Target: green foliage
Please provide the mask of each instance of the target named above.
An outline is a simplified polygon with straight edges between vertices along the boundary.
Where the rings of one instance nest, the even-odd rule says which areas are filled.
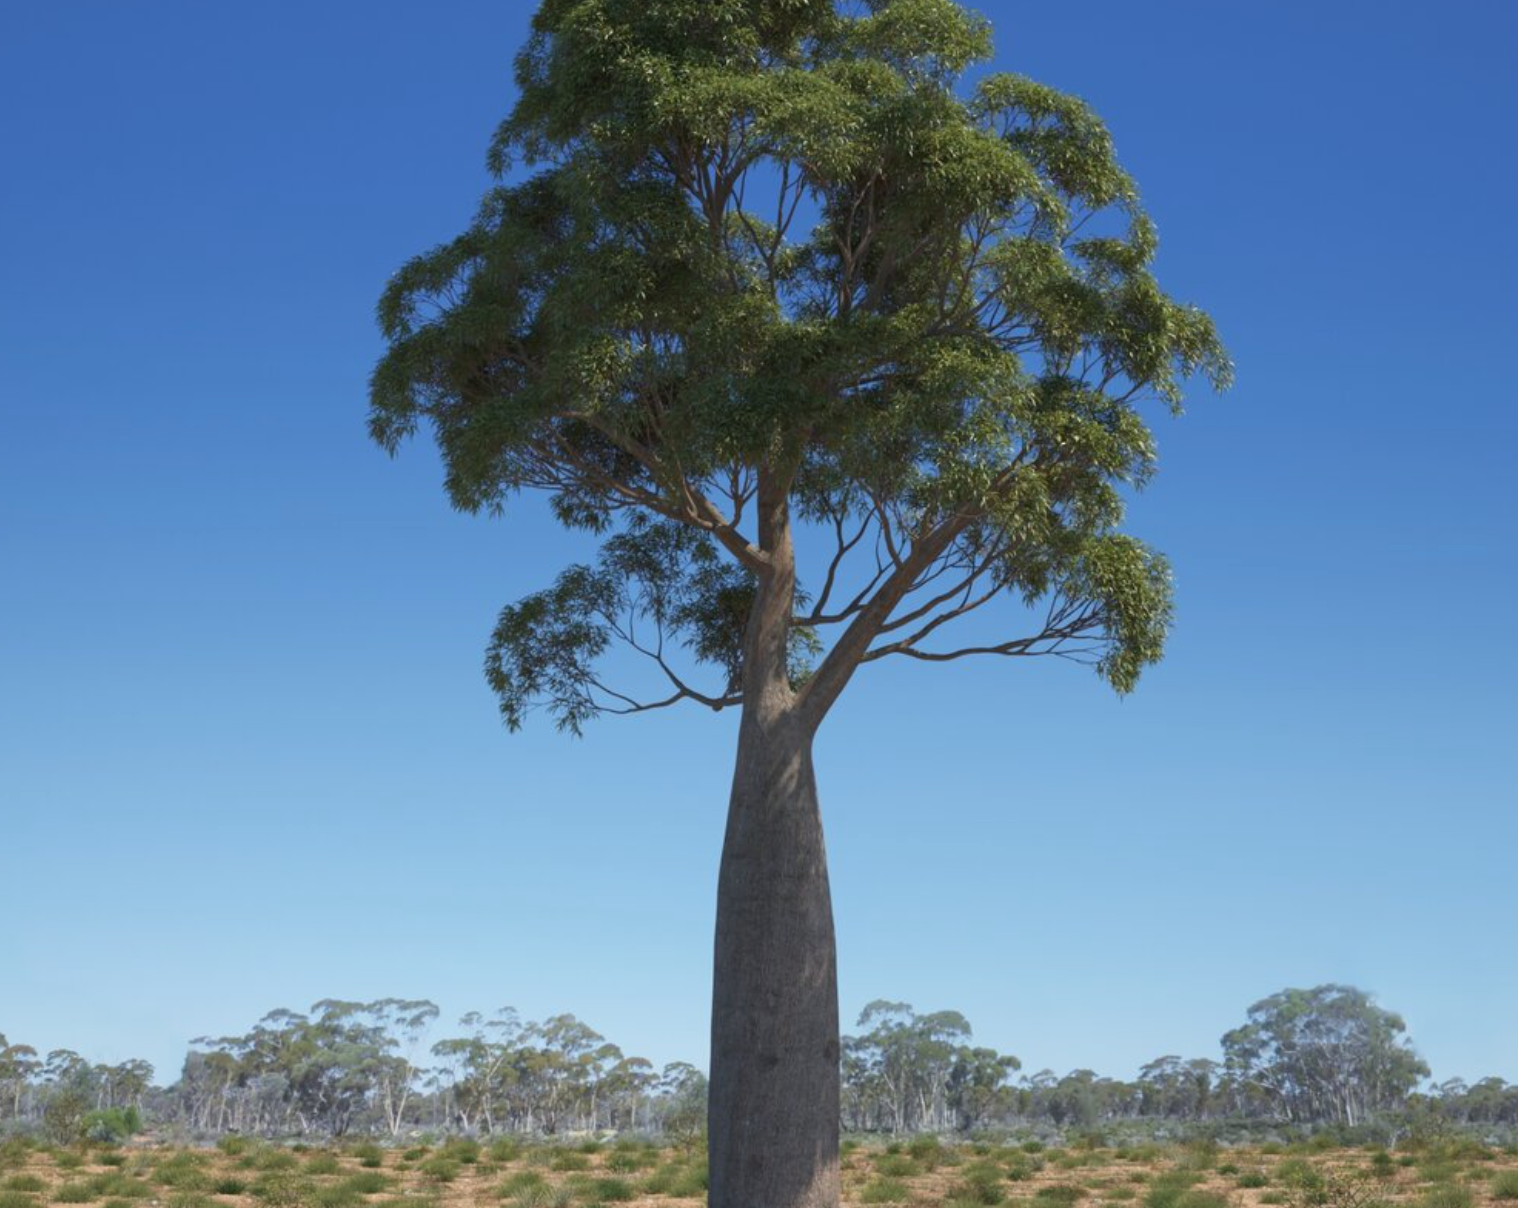
[[[85,1182],[71,1182],[62,1184],[54,1190],[51,1196],[52,1201],[56,1203],[74,1204],[89,1203],[99,1198],[98,1193],[91,1185]]]
[[[1505,1200],[1518,1200],[1518,1171],[1509,1171],[1499,1173],[1493,1177],[1490,1187],[1491,1194],[1494,1199]]]
[[[38,1201],[28,1194],[19,1190],[0,1190],[0,1208],[38,1208]]]
[[[445,1143],[440,1152],[440,1156],[465,1165],[476,1164],[479,1160],[481,1152],[481,1145],[476,1141],[469,1138],[453,1138]]]
[[[1139,405],[1179,406],[1184,380],[1200,373],[1222,388],[1232,371],[1207,316],[1166,296],[1152,274],[1156,234],[1100,120],[1079,100],[1015,75],[989,74],[962,88],[958,77],[990,53],[986,22],[947,0],[906,0],[854,9],[828,4],[724,6],[694,14],[686,0],[611,5],[592,0],[553,0],[542,7],[518,66],[519,101],[490,148],[495,172],[517,163],[531,171],[491,190],[465,233],[404,265],[382,295],[378,317],[388,348],[371,379],[370,432],[389,450],[425,425],[437,436],[455,505],[495,511],[525,489],[545,490],[561,523],[608,537],[597,565],[572,567],[555,586],[502,612],[487,668],[508,726],[543,706],[571,731],[608,708],[638,707],[602,686],[594,667],[615,640],[649,652],[682,698],[717,706],[735,700],[758,571],[784,545],[742,524],[788,500],[797,518],[841,534],[858,524],[925,557],[881,587],[895,601],[936,562],[977,568],[972,584],[1017,604],[1048,601],[1046,623],[994,653],[1082,652],[1120,692],[1160,655],[1171,611],[1165,562],[1119,530],[1125,492],[1148,479],[1156,454]],[[825,696],[866,652],[851,645],[833,661],[819,629],[848,619],[823,613],[784,624],[792,685]],[[679,649],[720,678],[701,693],[663,662]],[[943,656],[902,632],[880,653]]]
[[[572,1150],[559,1150],[553,1154],[550,1164],[552,1170],[562,1172],[583,1171],[589,1169],[591,1164],[587,1156]]]
[[[1455,1185],[1442,1185],[1431,1188],[1418,1199],[1418,1208],[1473,1208],[1474,1199],[1469,1189]]]
[[[135,1105],[126,1107],[91,1111],[84,1116],[81,1125],[82,1135],[88,1140],[105,1143],[117,1143],[127,1140],[142,1130],[141,1115]]]
[[[349,1175],[344,1181],[344,1185],[363,1196],[378,1194],[388,1189],[391,1185],[391,1179],[375,1170],[363,1170]]]
[[[879,1177],[866,1184],[859,1193],[860,1202],[866,1204],[901,1203],[910,1200],[911,1194],[908,1184],[897,1178]]]
[[[1268,1186],[1270,1181],[1268,1176],[1263,1170],[1249,1170],[1239,1174],[1234,1182],[1240,1189],[1256,1189]]]
[[[1033,1198],[1042,1205],[1047,1205],[1051,1208],[1067,1208],[1086,1197],[1084,1188],[1066,1184],[1051,1184],[1038,1189]]]
[[[521,1143],[515,1139],[507,1137],[493,1140],[486,1151],[490,1161],[500,1164],[505,1164],[515,1161],[521,1156],[522,1148]]]
[[[352,1154],[361,1167],[369,1169],[380,1169],[384,1163],[384,1150],[376,1144],[366,1142],[353,1147]]]
[[[970,1201],[982,1205],[1000,1204],[1005,1197],[1001,1168],[992,1162],[978,1161],[964,1166],[960,1172],[960,1180],[950,1191],[950,1199]]]
[[[1193,1172],[1185,1170],[1177,1170],[1164,1173],[1148,1184],[1144,1197],[1145,1208],[1179,1208],[1183,1198],[1198,1180],[1199,1176]]]
[[[261,1201],[268,1208],[303,1208],[310,1203],[314,1190],[310,1181],[297,1175],[288,1169],[279,1169],[262,1174],[249,1189],[250,1194]]]
[[[876,1157],[873,1164],[877,1174],[889,1177],[909,1177],[920,1173],[920,1168],[913,1158],[905,1154],[887,1152]]]
[[[438,1183],[451,1183],[457,1178],[461,1170],[461,1164],[441,1152],[425,1160],[417,1168],[427,1178]]]
[[[364,1202],[364,1198],[357,1190],[343,1182],[317,1188],[311,1195],[317,1208],[356,1208]]]
[[[305,1165],[306,1172],[312,1175],[328,1175],[338,1173],[342,1168],[338,1158],[335,1154],[325,1151],[313,1152],[306,1160]]]
[[[523,1191],[546,1185],[546,1180],[540,1172],[531,1170],[513,1173],[498,1186],[498,1193],[503,1198],[514,1196]]]
[[[239,1196],[247,1192],[248,1186],[245,1180],[232,1176],[224,1176],[213,1180],[210,1190],[216,1195]]]
[[[46,1185],[42,1179],[35,1175],[29,1174],[21,1174],[8,1177],[1,1186],[4,1190],[20,1192],[35,1193],[43,1191]]]
[[[606,1203],[630,1201],[636,1198],[635,1188],[624,1180],[613,1178],[600,1178],[592,1181],[591,1194],[594,1201]]]

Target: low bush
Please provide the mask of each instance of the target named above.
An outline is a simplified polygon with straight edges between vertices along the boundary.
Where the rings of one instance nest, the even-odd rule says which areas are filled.
[[[1144,1197],[1145,1208],[1178,1208],[1181,1199],[1194,1185],[1200,1176],[1192,1172],[1184,1171],[1170,1171],[1151,1180]]]
[[[1425,1193],[1418,1201],[1418,1208],[1473,1208],[1474,1200],[1471,1192],[1466,1188],[1454,1185],[1446,1185],[1433,1188]]]
[[[864,1186],[859,1195],[860,1202],[867,1204],[901,1203],[910,1199],[910,1191],[906,1183],[898,1178],[881,1177],[875,1179]]]
[[[887,1152],[876,1157],[873,1164],[877,1174],[891,1178],[910,1177],[919,1173],[919,1167],[913,1158],[901,1152]]]
[[[500,1164],[505,1164],[515,1161],[520,1157],[522,1148],[519,1142],[511,1138],[500,1138],[492,1142],[488,1148],[487,1155],[490,1161]]]
[[[341,1184],[361,1196],[373,1195],[388,1190],[392,1180],[376,1170],[363,1170],[350,1175]]]
[[[438,1183],[451,1183],[457,1178],[461,1170],[461,1164],[440,1153],[420,1163],[418,1170],[425,1178]]]
[[[1493,1198],[1501,1200],[1518,1200],[1518,1171],[1508,1171],[1499,1172],[1491,1181],[1491,1193]]]

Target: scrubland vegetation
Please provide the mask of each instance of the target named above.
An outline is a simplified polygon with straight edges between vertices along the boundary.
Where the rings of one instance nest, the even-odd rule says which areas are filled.
[[[284,1147],[242,1136],[225,1136],[213,1147],[91,1144],[57,1147],[17,1137],[0,1144],[0,1208],[44,1208],[57,1203],[116,1208],[579,1208],[621,1204],[672,1205],[704,1202],[707,1178],[705,1148],[699,1136],[661,1143],[645,1138],[527,1142],[514,1138],[411,1139],[386,1146],[370,1141]],[[1494,1148],[1469,1139],[1414,1137],[1393,1148],[1337,1146],[1329,1137],[1295,1143],[1228,1147],[1203,1139],[1180,1144],[1112,1145],[1096,1134],[1084,1134],[1065,1147],[1032,1140],[948,1141],[929,1135],[899,1140],[844,1141],[842,1167],[844,1202],[862,1205],[928,1205],[955,1208],[1245,1208],[1283,1205],[1289,1208],[1499,1208],[1518,1203],[1518,1147]]]

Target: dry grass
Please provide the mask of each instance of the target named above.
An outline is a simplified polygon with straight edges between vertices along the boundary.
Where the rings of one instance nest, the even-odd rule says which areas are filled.
[[[686,1208],[704,1202],[704,1158],[680,1149],[626,1144],[585,1153],[575,1147],[450,1145],[404,1148],[337,1146],[303,1150],[251,1143],[240,1153],[139,1144],[123,1149],[10,1149],[0,1172],[0,1208],[44,1208],[67,1203],[103,1208],[628,1208]],[[1130,1149],[1048,1150],[1031,1154],[1013,1146],[918,1146],[850,1146],[843,1158],[844,1202],[849,1205],[901,1205],[907,1208],[1197,1208],[1510,1208],[1518,1177],[1518,1155],[1466,1147],[1454,1152],[1377,1155],[1368,1150],[1284,1151],[1143,1146]]]

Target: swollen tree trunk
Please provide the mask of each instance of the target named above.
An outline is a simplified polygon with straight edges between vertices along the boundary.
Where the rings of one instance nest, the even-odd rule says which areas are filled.
[[[760,479],[760,542],[769,559],[760,579],[746,633],[742,720],[718,885],[709,1097],[710,1208],[838,1208],[839,1198],[840,1067],[835,943],[827,867],[811,752],[815,722],[800,711],[788,677],[788,644],[794,597],[794,563],[784,493]]]
[[[710,1094],[710,1208],[835,1208],[839,1201],[839,1029],[834,932],[825,852],[811,754],[811,736],[791,719],[770,727],[744,716],[719,878],[715,955]]]

